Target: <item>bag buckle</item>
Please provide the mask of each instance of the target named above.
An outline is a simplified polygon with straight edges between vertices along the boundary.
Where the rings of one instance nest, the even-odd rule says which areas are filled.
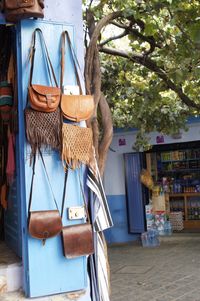
[[[46,98],[48,107],[51,108],[52,104],[52,94],[46,94]]]

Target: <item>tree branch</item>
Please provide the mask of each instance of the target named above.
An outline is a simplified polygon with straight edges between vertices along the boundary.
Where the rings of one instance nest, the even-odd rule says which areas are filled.
[[[94,30],[88,47],[86,56],[85,73],[86,86],[86,90],[88,94],[91,94],[91,89],[90,85],[92,80],[93,64],[93,61],[97,45],[97,41],[99,37],[101,31],[103,27],[110,23],[113,20],[119,17],[123,16],[123,14],[121,11],[117,11],[110,14],[101,19],[97,24]]]
[[[142,41],[149,43],[150,47],[150,49],[144,52],[147,56],[148,55],[154,51],[156,47],[158,48],[162,48],[160,44],[159,46],[158,42],[157,44],[153,36],[146,36],[144,35],[136,29],[131,27],[134,24],[130,23],[130,25],[123,25],[118,23],[114,21],[112,24],[120,28],[126,29],[125,30],[134,36],[138,38]]]
[[[129,53],[125,51],[121,51],[111,48],[106,48],[104,47],[98,50],[101,52],[103,52],[108,54],[122,57],[130,60],[143,66],[156,73],[167,85],[170,89],[177,93],[177,94],[184,104],[185,104],[189,107],[192,107],[197,109],[200,110],[200,105],[197,104],[192,100],[183,92],[182,87],[178,86],[172,82],[172,80],[168,78],[168,77],[164,71],[164,70],[159,67],[158,66],[155,62],[146,56],[143,55],[138,53]]]
[[[101,48],[102,47],[108,43],[114,40],[120,39],[121,38],[127,35],[127,31],[125,30],[124,32],[116,36],[111,37],[104,41],[98,44]]]

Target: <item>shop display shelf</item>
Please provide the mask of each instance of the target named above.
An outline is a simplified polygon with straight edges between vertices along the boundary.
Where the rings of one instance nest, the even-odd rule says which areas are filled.
[[[178,162],[193,161],[199,161],[200,159],[200,158],[188,158],[188,159],[174,160],[162,160],[159,162],[164,163],[169,163]]]
[[[166,170],[158,171],[159,175],[160,174],[166,173],[164,174],[169,173],[173,173],[186,172],[190,172],[199,171],[200,173],[200,168],[188,168],[186,169],[180,169]]]

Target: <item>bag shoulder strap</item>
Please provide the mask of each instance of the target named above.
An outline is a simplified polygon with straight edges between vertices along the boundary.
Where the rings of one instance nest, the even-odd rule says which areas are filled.
[[[44,46],[44,52],[47,66],[50,79],[52,82],[52,77],[51,77],[52,75],[56,86],[57,87],[58,87],[58,83],[56,78],[52,63],[51,62],[50,57],[49,55],[47,46],[45,41],[44,36],[41,29],[37,27],[33,33],[32,41],[31,46],[31,53],[30,58],[31,62],[30,75],[29,85],[33,84],[32,83],[33,73],[35,60],[36,44],[36,34],[38,33],[40,36],[40,38]]]
[[[65,172],[64,184],[63,193],[62,202],[61,215],[61,219],[63,217],[64,207],[65,202],[66,190],[68,175],[68,170],[67,168]]]
[[[29,200],[28,212],[32,211],[31,210],[32,200],[33,189],[33,185],[35,173],[36,156],[36,154],[34,154],[33,163],[32,171],[33,169],[32,175],[31,184]],[[39,154],[42,160],[42,162],[47,178],[49,185],[53,198],[54,202],[56,206],[57,210],[59,210],[57,202],[51,185],[49,177],[47,171],[43,156],[41,151],[39,148]]]
[[[68,44],[74,68],[76,79],[78,85],[80,90],[80,93],[82,96],[83,92],[81,85],[81,81],[80,80],[78,71],[77,66],[78,66],[81,71],[81,69],[79,63],[72,45],[70,37],[68,31],[64,31],[62,34],[61,39],[61,76],[60,80],[61,88],[62,89],[64,79],[65,61],[65,44],[66,38],[68,43]]]
[[[68,175],[68,169],[66,169],[65,177],[64,182],[63,196],[62,201],[61,218],[63,218],[64,206],[65,202],[66,190]],[[91,223],[90,217],[87,204],[85,197],[85,196],[82,183],[81,184],[80,173],[79,175],[79,181],[81,189],[81,192],[83,197],[86,213],[86,217],[88,222]]]

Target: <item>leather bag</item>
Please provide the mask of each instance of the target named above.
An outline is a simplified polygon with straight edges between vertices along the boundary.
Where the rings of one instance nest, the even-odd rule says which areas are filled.
[[[62,32],[61,51],[61,88],[62,90],[64,76],[65,64],[65,42],[67,38],[67,40],[71,56],[75,72],[77,84],[78,84],[80,92],[81,95],[68,95],[62,94],[61,97],[61,109],[63,117],[72,121],[79,122],[84,120],[88,120],[91,116],[94,110],[94,97],[91,95],[83,95],[81,84],[78,72],[77,65],[79,66],[78,60],[72,47],[71,41],[69,35],[67,31]]]
[[[45,211],[36,211],[30,212],[29,219],[29,234],[34,238],[45,240],[48,238],[54,237],[60,233],[62,228],[62,224],[59,211],[57,210],[49,210]]]
[[[94,253],[93,238],[93,234],[92,227],[90,223],[86,223],[84,224],[80,224],[69,226],[67,226],[63,227],[62,232],[62,239],[64,256],[69,259],[74,258],[81,256],[83,256],[90,255]]]
[[[56,78],[51,61],[49,56],[47,47],[44,38],[42,31],[38,28],[34,31],[33,35],[32,44],[31,60],[30,79],[28,90],[28,95],[30,104],[33,109],[38,111],[45,112],[51,112],[55,111],[58,107],[60,100],[60,88],[58,88],[58,84]],[[52,83],[52,76],[56,86],[47,86],[35,84],[32,83],[33,74],[35,59],[35,53],[36,37],[37,31],[40,36],[41,41],[43,41],[43,42],[46,58],[49,76]]]
[[[31,17],[36,18],[44,18],[43,7],[44,9],[44,1],[42,0],[4,0],[3,7],[3,12],[5,15],[6,21],[12,22],[16,22],[22,19],[31,18]]]
[[[33,186],[35,171],[36,155],[34,156],[33,167],[33,171],[32,176],[30,193],[29,200],[29,204],[28,211],[29,215],[28,220],[28,227],[29,233],[32,237],[43,241],[43,245],[45,243],[46,239],[59,235],[62,229],[62,219],[58,209],[58,206],[52,189],[48,175],[43,157],[41,151],[39,151],[39,152],[49,184],[53,198],[55,204],[57,209],[55,210],[32,211],[31,211],[33,188]]]
[[[63,251],[64,256],[69,259],[76,258],[81,256],[85,256],[93,254],[94,252],[93,232],[86,201],[85,196],[79,174],[79,180],[82,194],[85,206],[85,208],[87,215],[87,219],[86,223],[67,226],[63,226],[61,234],[62,239]],[[64,206],[65,202],[66,187],[68,174],[68,170],[67,172],[66,170],[64,187],[63,194],[63,199],[62,206],[61,217],[63,217]]]

